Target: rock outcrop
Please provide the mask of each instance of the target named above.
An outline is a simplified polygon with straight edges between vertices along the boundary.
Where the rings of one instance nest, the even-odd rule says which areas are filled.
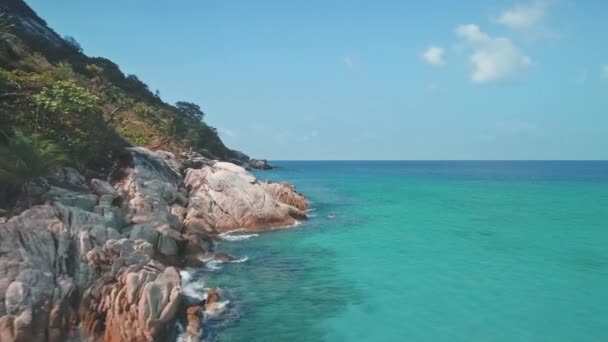
[[[77,307],[72,304],[72,297],[76,292],[79,279],[72,278],[69,267],[78,268],[78,265],[70,264],[70,226],[62,221],[59,210],[51,206],[36,206],[11,219],[6,223],[0,225],[0,341],[63,341],[70,330],[68,326],[77,312]],[[85,274],[77,274],[86,279]]]
[[[251,159],[245,164],[245,168],[249,169],[253,169],[266,170],[274,169],[275,167],[269,164],[267,160],[263,159],[259,160],[260,159]]]
[[[212,166],[188,170],[184,182],[188,189],[190,199],[186,216],[185,223],[187,233],[196,234],[200,232],[213,233],[220,233],[238,229],[257,231],[294,226],[298,219],[305,219],[307,203],[302,202],[299,208],[292,205],[293,201],[285,194],[280,198],[275,197],[276,191],[268,191],[268,185],[263,185],[251,174],[241,167],[230,163],[218,162]],[[301,197],[296,192],[292,191],[293,197]]]
[[[289,205],[298,209],[305,212],[308,208],[309,204],[305,197],[296,191],[294,186],[287,182],[273,183],[265,182],[260,184],[263,189],[269,193],[279,202]]]
[[[179,190],[182,179],[180,171],[181,166],[173,154],[162,151],[151,151],[144,148],[131,148],[132,160],[132,165],[124,170],[124,177],[114,184],[121,194],[124,201],[123,205],[127,212],[127,226],[124,231],[129,234],[131,239],[142,239],[150,242],[158,253],[156,257],[173,264],[178,262],[179,246],[183,240],[181,235],[182,225],[180,218],[172,213],[179,210],[180,202],[188,201]]]
[[[87,331],[95,335],[102,336],[104,341],[165,341],[170,334],[181,299],[180,275],[174,267],[167,267],[152,259],[154,252],[152,245],[142,240],[123,239],[111,240],[102,247],[98,247],[85,254],[90,267],[96,272],[95,283],[84,292],[82,304],[84,309],[83,324]]]
[[[201,325],[201,318],[203,311],[201,307],[197,305],[187,307],[186,314],[186,330],[184,336],[184,340],[190,342],[195,342],[200,341],[203,333]]]
[[[212,251],[214,235],[239,228],[254,231],[287,227],[306,217],[307,201],[289,183],[261,183],[243,168],[230,163],[211,161],[187,164],[200,167],[187,169],[183,178],[184,165],[170,153],[133,147],[130,160],[112,182],[96,179],[87,182],[76,170],[66,168],[50,179],[41,197],[46,203],[33,207],[10,219],[3,217],[0,221],[0,342],[85,340],[122,341],[166,341],[171,334],[182,300],[181,278],[176,266],[199,263],[210,255],[219,260],[233,260],[229,255]],[[187,310],[188,332],[195,339],[201,335],[201,316],[203,308]],[[211,311],[219,298],[217,291],[210,294],[205,311]]]

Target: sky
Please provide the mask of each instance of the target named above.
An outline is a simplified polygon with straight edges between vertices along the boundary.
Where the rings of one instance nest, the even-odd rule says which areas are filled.
[[[126,74],[135,74],[170,103],[182,100],[198,103],[205,112],[207,122],[218,129],[226,144],[257,158],[276,160],[379,160],[608,159],[608,0],[461,1],[398,1],[311,1],[206,1],[192,0],[168,1],[135,0],[129,1],[25,0],[58,34],[74,36],[89,56],[104,56],[116,62]]]

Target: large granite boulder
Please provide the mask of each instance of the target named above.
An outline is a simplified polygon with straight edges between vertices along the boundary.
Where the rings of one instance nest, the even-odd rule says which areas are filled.
[[[83,327],[93,336],[103,336],[103,341],[165,341],[169,338],[181,299],[181,279],[178,271],[173,267],[167,267],[152,259],[153,247],[148,242],[141,240],[120,239],[108,241],[103,247],[98,247],[86,253],[86,260],[96,273],[96,282],[84,292],[81,305],[83,309]]]
[[[82,253],[96,246],[103,245],[108,239],[118,237],[118,232],[112,228],[103,226],[104,219],[99,215],[85,211],[77,207],[42,205],[27,210],[0,226],[0,335],[3,341],[64,341],[75,328],[78,321],[78,293],[90,285],[94,280],[89,265],[83,262]]]
[[[68,331],[68,325],[77,308],[70,305],[70,298],[75,290],[75,283],[68,268],[70,244],[70,227],[60,220],[57,210],[51,206],[36,206],[0,225],[0,336],[2,341],[47,341],[47,330],[50,334],[48,341],[62,341]]]
[[[211,166],[204,167],[200,169],[188,169],[184,182],[190,191],[188,209],[184,222],[187,233],[205,232],[210,234],[226,232],[237,229],[244,229],[250,231],[260,231],[293,226],[300,219],[305,219],[307,204],[299,203],[300,209],[288,201],[284,201],[274,195],[279,192],[267,190],[268,186],[260,184],[253,175],[241,167],[234,164],[223,162],[219,162]],[[282,191],[292,192],[294,197],[299,196],[293,188],[281,187]]]
[[[173,214],[172,205],[175,201],[185,205],[189,199],[184,198],[184,192],[180,192],[179,186],[183,182],[180,170],[181,165],[172,153],[161,151],[153,151],[143,148],[131,148],[132,164],[124,170],[124,177],[115,183],[114,187],[118,189],[123,199],[123,205],[128,212],[129,222],[133,225],[125,229],[130,232],[132,239],[143,238],[154,246],[160,259],[173,263],[178,263],[179,245],[181,241],[182,220],[177,216]]]
[[[301,194],[296,191],[294,186],[287,182],[273,183],[265,182],[260,184],[263,188],[273,196],[276,200],[280,202],[294,207],[302,211],[306,211],[309,205],[308,200]]]
[[[264,159],[252,159],[247,162],[246,166],[247,168],[263,170],[267,170],[275,168],[275,167],[271,165]]]

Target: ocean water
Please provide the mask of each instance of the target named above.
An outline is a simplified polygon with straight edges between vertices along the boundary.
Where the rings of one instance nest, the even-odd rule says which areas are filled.
[[[239,241],[221,243],[217,248],[241,258],[248,257],[245,262],[197,270],[193,277],[206,287],[219,286],[225,289],[229,309],[222,317],[210,320],[206,331],[207,339],[221,341],[498,341],[608,341],[608,162],[276,162],[282,169],[257,173],[258,179],[289,180],[312,201],[311,219],[294,229],[263,234]]]

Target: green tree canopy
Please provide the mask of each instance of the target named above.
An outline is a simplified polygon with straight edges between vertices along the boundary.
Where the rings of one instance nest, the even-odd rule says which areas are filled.
[[[35,101],[42,109],[66,115],[75,114],[88,115],[96,111],[98,108],[97,102],[98,98],[89,92],[84,88],[77,85],[71,81],[56,81],[51,88],[45,88],[38,94],[34,96]]]
[[[70,36],[64,36],[64,40],[69,47],[75,51],[81,53],[83,50],[81,46],[76,40],[74,37]]]
[[[204,113],[201,109],[199,105],[192,103],[183,101],[180,101],[176,102],[175,106],[179,112],[193,119],[195,119],[201,121],[203,120],[205,114]]]

